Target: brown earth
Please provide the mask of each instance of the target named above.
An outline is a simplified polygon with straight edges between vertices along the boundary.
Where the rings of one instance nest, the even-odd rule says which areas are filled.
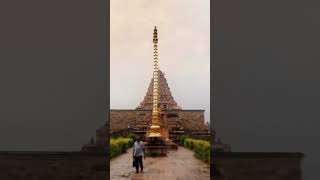
[[[111,160],[110,165],[110,179],[113,180],[210,180],[210,166],[207,164],[195,158],[193,152],[180,146],[178,151],[170,151],[166,157],[147,157],[144,161],[144,173],[135,173],[135,168],[132,167],[132,149],[129,149],[128,152],[115,158]]]

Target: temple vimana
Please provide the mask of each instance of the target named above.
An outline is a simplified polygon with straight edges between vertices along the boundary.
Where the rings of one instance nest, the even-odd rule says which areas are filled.
[[[199,137],[200,138],[209,139],[209,128],[207,123],[205,123],[204,114],[204,110],[198,109],[186,110],[181,108],[174,99],[172,95],[164,74],[163,72],[159,70],[159,100],[160,118],[164,120],[168,126],[169,132],[169,139],[170,139],[176,142],[180,140],[181,136],[186,134]],[[133,109],[111,109],[110,114],[110,132],[112,136],[119,136],[123,134],[123,132],[131,132],[142,137],[146,134],[146,129],[150,126],[151,122],[151,118],[153,105],[153,77],[150,83],[150,85],[143,100],[137,108]]]

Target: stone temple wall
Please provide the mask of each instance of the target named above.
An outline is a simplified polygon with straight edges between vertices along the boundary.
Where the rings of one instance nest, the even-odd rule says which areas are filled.
[[[133,127],[140,121],[150,121],[151,119],[151,110],[110,110],[110,131],[112,132],[116,132],[122,130],[128,129],[128,126]]]
[[[127,129],[129,125],[130,127],[134,127],[137,125],[142,124],[144,124],[140,122],[150,122],[151,120],[151,115],[152,111],[150,110],[110,110],[110,132],[114,132],[126,129]],[[208,128],[205,123],[204,118],[204,111],[202,110],[168,110],[163,112],[166,114],[178,114],[179,117],[182,121],[181,125],[182,125],[184,129],[197,131],[208,130]]]
[[[3,180],[106,180],[109,175],[109,162],[106,154],[86,154],[78,152],[0,152],[0,179]]]
[[[176,110],[172,110],[167,112],[170,113],[174,112],[178,113],[180,118],[182,121],[182,125],[186,130],[201,131],[208,130],[208,128],[205,123],[204,118],[204,111],[202,110],[180,110],[182,111]]]

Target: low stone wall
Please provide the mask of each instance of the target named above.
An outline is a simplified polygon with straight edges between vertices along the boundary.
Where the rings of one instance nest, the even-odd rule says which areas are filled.
[[[109,164],[106,154],[92,154],[77,152],[0,152],[0,179],[3,180],[106,180],[109,175]]]
[[[215,174],[214,180],[301,180],[302,178],[301,161],[304,154],[298,153],[264,153],[234,152],[224,153],[222,152],[212,153],[213,158],[212,159],[212,170],[211,174]]]
[[[199,131],[208,130],[208,129],[205,124],[204,115],[204,110],[183,110],[179,111],[168,111],[168,113],[173,112],[177,112],[182,121],[182,124],[185,130],[186,129],[195,131]]]
[[[128,126],[133,127],[140,121],[150,121],[152,111],[150,110],[110,110],[110,131],[115,132],[128,129]]]
[[[152,112],[151,110],[129,110],[121,109],[117,110],[114,109],[110,110],[110,131],[115,132],[123,130],[128,128],[128,126],[133,127],[138,124],[142,121],[150,121]],[[200,131],[207,130],[204,119],[204,110],[167,110],[169,111],[164,111],[165,114],[173,114],[175,113],[179,115],[179,117],[182,121],[181,125],[186,129],[196,131]]]

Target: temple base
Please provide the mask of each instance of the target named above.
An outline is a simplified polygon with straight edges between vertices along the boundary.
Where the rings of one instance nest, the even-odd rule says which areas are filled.
[[[169,140],[166,142],[166,146],[168,150],[178,150],[178,145],[171,140]]]
[[[147,137],[146,152],[146,156],[166,156],[167,152],[167,149],[166,142],[159,137]]]

